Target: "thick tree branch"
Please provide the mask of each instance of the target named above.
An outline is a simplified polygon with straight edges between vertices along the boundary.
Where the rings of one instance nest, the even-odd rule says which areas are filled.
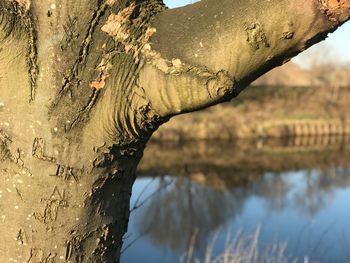
[[[285,0],[258,1],[232,0],[217,1],[213,0],[203,0],[199,2],[185,7],[163,11],[155,20],[152,26],[156,32],[151,38],[150,46],[144,52],[148,62],[141,73],[140,81],[152,103],[153,107],[162,115],[168,116],[196,110],[230,99],[236,95],[251,82],[271,69],[282,64],[312,45],[326,38],[327,34],[349,19],[350,9],[350,0],[337,0],[299,0],[295,1]]]

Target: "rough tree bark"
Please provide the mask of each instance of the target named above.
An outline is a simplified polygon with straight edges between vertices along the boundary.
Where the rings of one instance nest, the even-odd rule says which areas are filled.
[[[349,18],[350,0],[272,0],[268,1],[250,0],[205,0],[182,8],[167,10],[160,0],[0,0],[0,243],[0,262],[118,262],[123,236],[127,228],[131,188],[135,178],[135,170],[145,146],[153,131],[174,115],[201,109],[233,98],[252,81],[267,71],[281,64],[313,44],[322,40]]]

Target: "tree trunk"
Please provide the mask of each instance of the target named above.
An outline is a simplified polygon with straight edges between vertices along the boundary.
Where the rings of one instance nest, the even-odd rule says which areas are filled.
[[[44,155],[34,154],[32,160],[25,160],[26,147],[16,149],[13,155],[10,147],[6,150],[11,161],[4,161],[1,165],[1,197],[0,201],[1,211],[1,227],[0,256],[1,262],[11,262],[11,258],[17,262],[57,262],[62,259],[71,262],[114,262],[118,259],[122,243],[122,237],[126,230],[129,216],[129,201],[132,185],[135,179],[135,169],[142,152],[138,150],[133,150],[116,147],[110,148],[102,147],[96,150],[100,158],[87,158],[82,156],[77,160],[81,149],[75,149],[71,152],[66,148],[60,152],[60,145],[52,146],[41,144],[42,140],[38,140],[39,144],[44,146]],[[65,162],[66,158],[61,158],[62,155],[69,155],[69,161]],[[48,156],[52,152],[55,157]]]
[[[238,1],[224,0],[219,4],[214,0],[205,0],[184,8],[166,10],[160,0],[79,0],[75,1],[61,0],[0,0],[0,235],[0,262],[100,262],[119,262],[120,251],[129,216],[129,201],[136,168],[148,139],[158,126],[174,115],[196,110],[233,98],[251,81],[323,38],[349,17],[349,1],[284,0],[258,1]]]
[[[1,162],[0,167],[0,195],[1,221],[0,262],[58,262],[63,259],[69,262],[118,262],[123,236],[127,229],[129,213],[129,200],[137,166],[148,138],[159,120],[146,119],[153,114],[136,83],[136,77],[141,66],[133,52],[126,53],[122,44],[116,42],[100,29],[112,13],[124,12],[119,19],[128,20],[131,13],[140,17],[135,25],[128,25],[130,33],[141,35],[145,32],[131,32],[144,29],[151,15],[164,8],[154,0],[137,7],[127,2],[112,6],[113,1],[56,1],[54,5],[48,1],[19,2],[1,1],[2,40],[0,63],[1,72],[0,85],[1,90],[0,127]],[[145,7],[155,12],[145,13]],[[135,108],[139,114],[134,115]]]

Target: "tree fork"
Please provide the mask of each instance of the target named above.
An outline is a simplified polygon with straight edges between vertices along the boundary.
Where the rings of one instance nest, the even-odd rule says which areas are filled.
[[[349,18],[350,10],[349,1],[314,0],[302,1],[273,0],[269,1],[205,0],[182,8],[167,10],[160,0],[76,0],[33,1],[25,0],[0,0],[0,218],[1,224],[0,261],[37,262],[118,262],[123,239],[129,216],[129,201],[136,168],[148,139],[156,129],[174,115],[201,109],[233,98],[254,79],[284,62],[313,44],[323,39]]]

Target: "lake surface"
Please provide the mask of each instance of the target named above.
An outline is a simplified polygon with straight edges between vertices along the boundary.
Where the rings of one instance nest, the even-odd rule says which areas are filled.
[[[350,262],[350,161],[347,141],[343,138],[314,140],[306,138],[301,141],[253,142],[241,142],[233,144],[226,142],[188,142],[181,145],[163,144],[150,144],[139,168],[139,178],[134,186],[131,204],[131,214],[128,232],[125,236],[122,262],[133,263],[162,262],[166,263],[186,261],[186,254],[193,249],[192,259],[203,260],[208,247],[213,249],[212,255],[218,255],[224,250],[227,238],[248,237],[258,233],[258,251],[273,251],[273,245],[286,246],[283,254],[288,262],[330,262]]]

